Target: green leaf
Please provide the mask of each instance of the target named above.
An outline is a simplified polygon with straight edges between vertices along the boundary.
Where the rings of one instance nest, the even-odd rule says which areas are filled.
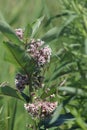
[[[53,117],[49,124],[51,125],[52,123],[56,121],[60,114],[63,109],[63,103],[61,103],[57,108],[53,115]]]
[[[24,98],[27,103],[29,103],[30,99],[30,97],[24,93],[22,92],[21,91],[21,96]]]
[[[67,114],[62,114],[58,117],[56,121],[55,121],[51,124],[49,124],[50,120],[51,119],[47,119],[42,122],[42,123],[46,129],[47,128],[57,127],[61,125],[67,121],[74,120],[75,119],[73,115],[70,113],[65,113]]]
[[[66,16],[72,15],[76,14],[72,11],[68,11],[70,12],[65,11],[65,12],[58,14],[55,15],[50,17],[47,21],[45,25],[46,26],[48,26],[51,22],[53,20],[57,18],[63,17]]]
[[[73,65],[74,64],[76,63],[74,62],[64,61],[64,62],[60,64],[58,68],[54,71],[53,75],[50,77],[50,82],[52,80],[56,80],[54,79],[58,78],[59,74],[64,71],[64,70],[67,66],[68,69],[68,67]]]
[[[59,28],[57,27],[55,27],[51,29],[41,38],[43,41],[50,42],[50,41],[55,39],[56,37],[57,39],[57,35]]]
[[[76,119],[76,124],[77,122],[78,126],[81,126],[79,127],[83,129],[81,130],[87,130],[87,125],[82,117],[78,111],[79,110],[77,110],[74,108],[73,107],[71,113],[73,114]]]
[[[4,86],[0,87],[0,95],[13,97],[21,100],[24,100],[18,91],[8,86],[6,86],[2,87]]]
[[[13,113],[11,119],[11,126],[10,130],[14,130],[15,121],[17,110],[17,99],[14,103],[14,108]]]
[[[37,19],[37,21],[33,23],[32,29],[32,33],[31,38],[33,38],[37,32],[44,18],[44,16],[40,17],[42,18]]]
[[[58,107],[57,107],[52,116],[52,118],[49,123],[49,125],[53,124],[58,118],[59,117],[61,112],[62,112],[63,109],[68,103],[72,98],[72,96],[62,102]]]
[[[71,15],[64,23],[63,25],[59,27],[55,27],[49,30],[41,39],[47,42],[49,42],[58,38],[62,33],[65,28],[65,26],[66,28],[68,24],[69,25],[76,17],[77,19],[77,15]]]
[[[29,39],[32,33],[32,28],[30,24],[28,24],[25,29],[24,34],[24,38],[25,40]]]
[[[30,61],[30,57],[29,59],[28,55],[26,55],[25,50],[21,48],[20,47],[20,46],[12,44],[9,42],[4,42],[5,47],[7,48],[8,52],[6,55],[6,60],[7,60],[14,64],[15,62],[15,65],[21,67],[21,68],[25,73],[26,71],[26,66],[25,68],[26,64]]]
[[[70,95],[73,94],[77,95],[78,96],[87,97],[87,93],[83,90],[78,88],[72,87],[62,87],[64,86],[58,88],[58,90],[62,92],[63,91],[70,94]]]
[[[16,44],[21,44],[19,45],[23,44],[21,40],[17,37],[15,33],[8,23],[7,24],[4,20],[0,19],[0,31],[11,41]]]

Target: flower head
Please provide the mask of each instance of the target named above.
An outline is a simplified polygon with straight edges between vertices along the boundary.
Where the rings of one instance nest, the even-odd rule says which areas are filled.
[[[41,66],[47,63],[48,62],[50,62],[51,50],[52,49],[48,46],[42,47],[42,46],[44,43],[44,41],[41,41],[39,38],[36,42],[34,39],[32,39],[30,45],[30,46],[27,50],[27,51],[31,56],[37,63],[40,67]]]
[[[57,106],[57,102],[53,102],[41,101],[37,101],[39,102],[25,104],[24,106],[27,111],[32,115],[37,117],[41,116],[43,118],[51,115],[56,108]]]

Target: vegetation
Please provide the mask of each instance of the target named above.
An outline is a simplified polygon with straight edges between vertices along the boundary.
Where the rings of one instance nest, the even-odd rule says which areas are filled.
[[[9,0],[5,0],[0,2],[1,9],[0,20],[0,32],[1,30],[0,38],[0,49],[1,53],[0,58],[0,83],[0,128],[2,130],[63,130],[87,130],[87,81],[87,18],[87,0],[80,1],[78,0],[55,0],[50,2],[50,0],[36,0],[27,0],[19,2],[17,1],[13,2]],[[6,5],[4,4],[6,1]],[[3,15],[5,18],[4,20]]]

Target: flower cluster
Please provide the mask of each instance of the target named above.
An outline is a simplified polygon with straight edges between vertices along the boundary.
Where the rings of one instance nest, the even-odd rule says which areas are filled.
[[[32,115],[38,117],[44,118],[48,116],[53,113],[53,112],[56,108],[57,106],[57,102],[53,102],[41,101],[37,101],[39,102],[25,104],[24,106],[27,111]]]
[[[23,29],[19,28],[20,29],[15,29],[15,32],[17,36],[21,39],[23,38]]]
[[[31,40],[29,48],[28,47],[27,51],[31,56],[37,63],[39,66],[42,66],[47,63],[50,62],[51,48],[48,46],[46,46],[42,48],[41,47],[44,43],[44,41],[42,41],[39,39],[38,38],[36,42],[33,38],[33,40]]]
[[[27,75],[23,75],[19,73],[18,73],[15,78],[15,83],[16,87],[19,91],[23,91],[25,87],[25,85],[28,85],[29,83],[28,76]]]

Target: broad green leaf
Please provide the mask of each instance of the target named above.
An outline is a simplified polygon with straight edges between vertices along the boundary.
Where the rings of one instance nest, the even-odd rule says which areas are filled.
[[[57,108],[55,111],[49,124],[51,124],[56,121],[60,114],[63,109],[63,103],[61,103]]]
[[[74,94],[78,96],[87,97],[87,93],[83,90],[79,88],[71,87],[62,87],[64,86],[58,88],[58,90],[62,92],[63,91],[69,94]]]
[[[28,24],[25,29],[24,34],[24,39],[27,40],[29,39],[32,33],[32,28],[30,24]]]
[[[22,97],[24,98],[27,103],[29,103],[30,99],[30,97],[29,96],[22,92],[21,93]]]
[[[65,28],[65,26],[66,28],[68,24],[69,25],[76,17],[77,19],[77,15],[71,15],[64,23],[63,25],[59,27],[55,27],[49,30],[41,39],[47,42],[49,42],[58,38],[61,34]]]
[[[52,127],[55,126],[53,127],[61,125],[67,121],[71,121],[70,120],[72,121],[76,119],[74,117],[71,113],[67,113],[65,114],[61,114],[58,119],[59,120],[57,120],[49,127]]]
[[[48,128],[57,127],[63,124],[67,121],[73,120],[71,121],[75,120],[74,116],[70,113],[65,113],[67,114],[62,114],[58,117],[56,121],[55,121],[51,124],[49,124],[50,120],[49,118],[41,122],[43,123],[40,125],[44,125],[45,128]]]
[[[40,17],[42,18],[37,19],[37,21],[33,23],[32,28],[32,33],[31,38],[33,38],[38,31],[39,28],[44,18],[44,16]]]
[[[68,103],[72,98],[72,96],[62,102],[59,106],[58,105],[52,116],[52,118],[49,123],[49,125],[51,125],[58,120],[59,117],[63,109]]]
[[[50,29],[41,39],[44,41],[48,42],[52,40],[56,39],[58,31],[59,31],[59,28],[57,27],[53,27],[55,28]]]
[[[0,31],[10,40],[14,43],[17,44],[23,44],[21,40],[17,37],[15,33],[8,23],[5,22],[7,21],[4,21],[1,17],[0,19]]]
[[[25,69],[26,64],[30,61],[30,58],[25,54],[25,50],[20,47],[20,46],[12,44],[9,42],[4,42],[5,47],[7,48],[8,52],[6,55],[6,59],[9,61],[14,64],[15,62],[15,65],[21,67],[22,70],[26,72],[26,67]]]
[[[0,87],[0,95],[13,97],[21,100],[24,100],[18,91],[8,86],[6,86],[2,87],[4,86]]]

